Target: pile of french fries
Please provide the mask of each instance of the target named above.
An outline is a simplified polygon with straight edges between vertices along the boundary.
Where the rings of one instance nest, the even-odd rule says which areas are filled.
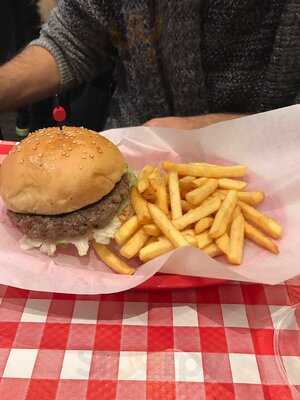
[[[129,260],[137,256],[142,262],[146,262],[164,254],[176,248],[189,245],[198,248],[211,257],[225,256],[229,263],[233,265],[238,265],[242,264],[245,242],[245,238],[275,254],[279,253],[278,245],[271,239],[281,239],[283,230],[282,226],[272,218],[259,211],[254,207],[263,202],[265,196],[263,192],[247,191],[247,183],[242,179],[246,174],[247,170],[244,165],[223,166],[204,163],[193,163],[183,164],[166,161],[162,163],[162,171],[151,165],[147,165],[139,172],[137,184],[131,191],[131,203],[134,214],[127,219],[115,235],[115,240],[119,246],[119,252],[122,258],[115,254],[106,246],[94,244],[96,252],[103,261],[116,272],[123,274],[132,274],[136,271],[123,259]]]

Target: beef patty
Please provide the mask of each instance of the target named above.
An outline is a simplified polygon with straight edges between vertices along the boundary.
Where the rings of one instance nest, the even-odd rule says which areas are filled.
[[[55,241],[67,238],[71,238],[86,234],[92,229],[103,228],[111,221],[118,211],[122,202],[129,196],[129,183],[127,174],[125,174],[110,193],[96,203],[67,214],[51,216],[24,214],[8,211],[8,215],[13,224],[24,234],[33,239]]]

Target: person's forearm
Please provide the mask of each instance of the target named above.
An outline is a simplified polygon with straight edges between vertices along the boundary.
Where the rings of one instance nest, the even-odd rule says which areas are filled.
[[[39,100],[54,94],[58,90],[60,82],[60,75],[57,66],[53,57],[48,51],[41,47],[35,46],[30,46],[12,60],[0,68],[0,111],[5,111],[14,109]]]

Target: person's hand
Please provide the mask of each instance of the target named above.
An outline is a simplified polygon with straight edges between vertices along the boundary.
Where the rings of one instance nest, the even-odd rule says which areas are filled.
[[[218,122],[229,120],[241,117],[243,115],[237,114],[206,114],[206,115],[187,117],[173,117],[155,118],[148,121],[143,126],[150,127],[159,127],[172,128],[182,130],[190,130],[205,127],[214,124]]]

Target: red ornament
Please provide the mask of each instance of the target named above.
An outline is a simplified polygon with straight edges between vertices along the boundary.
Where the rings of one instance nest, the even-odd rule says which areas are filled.
[[[56,122],[61,122],[65,121],[66,117],[66,113],[65,109],[61,106],[56,106],[53,110],[53,117]]]

